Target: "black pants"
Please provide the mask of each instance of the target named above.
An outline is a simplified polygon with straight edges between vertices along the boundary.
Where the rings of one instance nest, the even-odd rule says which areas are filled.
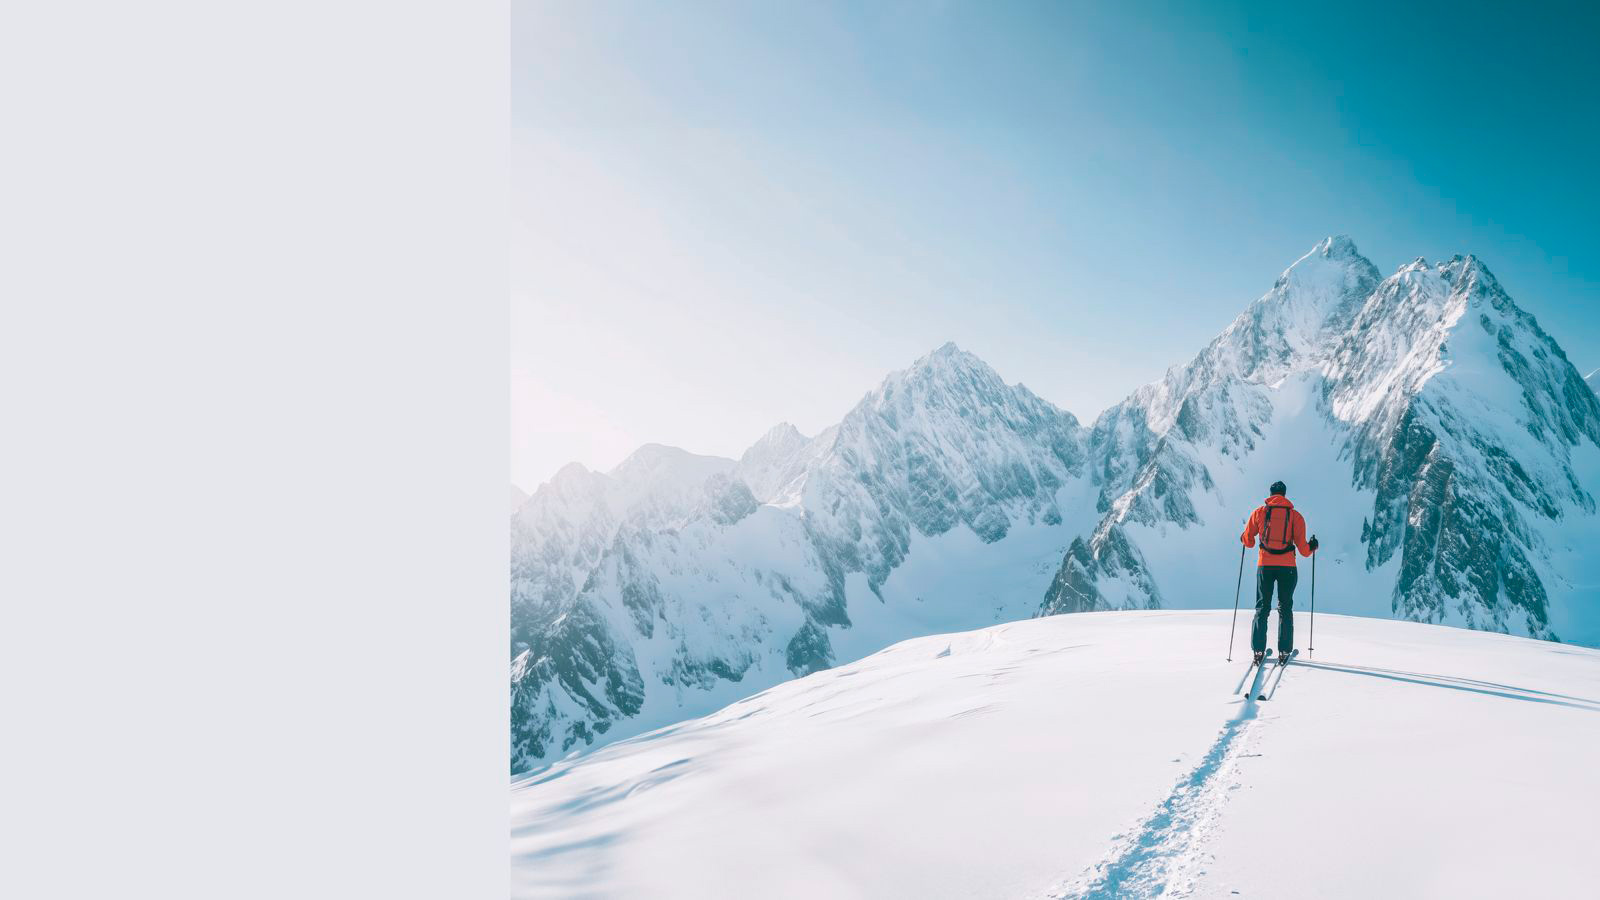
[[[1265,652],[1268,622],[1274,585],[1276,585],[1279,597],[1278,653],[1287,654],[1293,650],[1293,595],[1297,580],[1297,569],[1293,566],[1259,566],[1257,572],[1257,589],[1256,610],[1253,622],[1251,637],[1253,653]]]

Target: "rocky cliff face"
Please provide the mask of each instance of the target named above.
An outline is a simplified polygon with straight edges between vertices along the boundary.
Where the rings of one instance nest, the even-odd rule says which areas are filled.
[[[1574,452],[1600,443],[1600,405],[1554,340],[1511,300],[1479,260],[1459,257],[1431,267],[1419,259],[1385,281],[1364,307],[1327,368],[1330,412],[1352,429],[1347,442],[1356,484],[1376,490],[1372,517],[1364,532],[1368,568],[1378,568],[1398,553],[1401,562],[1393,594],[1395,614],[1423,621],[1458,619],[1467,626],[1552,638],[1546,570],[1551,550],[1534,524],[1593,516],[1596,503],[1574,467]]]

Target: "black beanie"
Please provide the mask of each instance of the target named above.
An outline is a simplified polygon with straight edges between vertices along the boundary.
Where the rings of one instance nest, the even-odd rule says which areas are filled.
[[[1286,495],[1286,485],[1281,481],[1276,481],[1269,487],[1270,494],[1275,495]]]

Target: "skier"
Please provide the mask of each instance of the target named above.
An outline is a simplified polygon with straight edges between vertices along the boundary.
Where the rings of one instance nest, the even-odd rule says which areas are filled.
[[[1266,647],[1268,619],[1275,585],[1279,598],[1278,653],[1286,656],[1293,651],[1293,628],[1292,599],[1297,580],[1295,549],[1308,558],[1317,550],[1318,542],[1314,536],[1307,543],[1305,520],[1286,497],[1286,487],[1281,480],[1270,485],[1270,496],[1251,514],[1241,538],[1244,547],[1254,547],[1257,536],[1262,539],[1258,557],[1256,609],[1251,634],[1252,648],[1256,664],[1262,660]]]

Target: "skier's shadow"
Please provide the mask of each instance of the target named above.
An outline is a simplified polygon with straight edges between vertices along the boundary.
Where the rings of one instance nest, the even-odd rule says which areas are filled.
[[[1381,678],[1408,683],[1530,702],[1554,705],[1600,713],[1600,701],[1568,695],[1540,691],[1485,681],[1449,676],[1407,672],[1362,666],[1333,664],[1297,658],[1291,665],[1327,671]]]

